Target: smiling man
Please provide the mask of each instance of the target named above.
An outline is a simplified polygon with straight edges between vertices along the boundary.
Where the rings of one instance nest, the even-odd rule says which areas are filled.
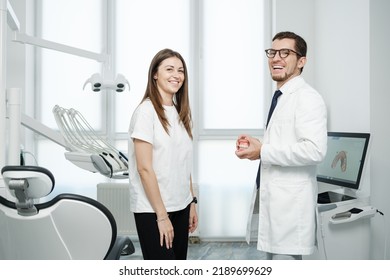
[[[317,187],[316,174],[317,164],[323,160],[327,150],[327,111],[322,97],[317,91],[307,84],[301,75],[307,60],[306,56],[307,46],[303,38],[292,32],[280,32],[273,37],[272,48],[265,50],[272,79],[276,82],[277,90],[274,95],[265,128],[264,137],[262,141],[245,134],[239,135],[236,145],[236,155],[241,159],[260,160],[259,170],[256,181],[248,223],[247,240],[249,242],[254,223],[258,224],[258,250],[264,251],[269,259],[302,259],[302,255],[308,255],[313,253],[316,246],[316,217]],[[240,144],[243,138],[250,143],[244,149]]]

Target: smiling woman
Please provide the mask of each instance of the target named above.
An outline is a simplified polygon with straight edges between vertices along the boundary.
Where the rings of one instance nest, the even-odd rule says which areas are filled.
[[[148,74],[148,82],[144,97],[131,118],[129,130],[129,168],[130,190],[130,209],[134,214],[137,230],[144,259],[152,260],[159,259],[171,260],[187,258],[187,252],[189,236],[197,227],[198,221],[191,178],[192,166],[192,121],[188,95],[188,84],[185,74],[187,70],[183,57],[177,52],[167,49],[163,49],[156,54],[151,62]]]

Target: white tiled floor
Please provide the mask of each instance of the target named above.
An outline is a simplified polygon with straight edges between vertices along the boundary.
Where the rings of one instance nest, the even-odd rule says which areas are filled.
[[[264,254],[256,249],[256,243],[252,243],[249,245],[245,242],[201,242],[197,244],[189,244],[187,260],[243,260],[260,259],[264,259]],[[126,260],[143,260],[142,255],[138,240],[133,242],[135,248],[135,252],[131,255],[127,256],[122,256],[121,259]]]

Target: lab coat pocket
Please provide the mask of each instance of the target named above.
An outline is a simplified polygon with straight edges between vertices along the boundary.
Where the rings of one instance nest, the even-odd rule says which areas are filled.
[[[284,180],[275,180],[269,183],[269,201],[270,227],[272,232],[277,233],[273,236],[276,238],[284,238],[292,233],[297,231],[302,225],[303,216],[305,215],[305,206],[306,204],[303,198],[307,196],[303,195],[309,187],[309,181],[303,180],[296,181]]]

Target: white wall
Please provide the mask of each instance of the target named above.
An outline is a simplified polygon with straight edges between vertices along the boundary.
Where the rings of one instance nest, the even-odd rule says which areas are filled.
[[[313,24],[315,21],[315,1],[309,0],[272,0],[273,18],[273,31],[271,36],[274,36],[277,32],[284,31],[291,31],[298,34],[304,38],[308,45],[308,50],[307,54],[308,62],[305,66],[302,74],[306,81],[312,85],[315,85],[315,68],[317,58],[315,53],[316,47],[316,42],[315,25]]]
[[[389,10],[390,12],[390,1],[386,0],[371,0],[370,3],[370,100],[370,123],[372,135],[371,160],[371,203],[386,215],[383,217],[377,218],[372,220],[371,245],[372,246],[371,255],[372,259],[383,259],[384,255],[384,224],[387,231],[387,239],[390,239],[390,222],[389,218],[390,212],[390,184],[389,180],[390,168],[390,127],[389,123],[390,117],[390,111],[389,107],[390,103],[389,74],[390,57],[388,54],[390,43],[390,33],[388,27],[390,23]],[[390,245],[387,243],[387,259],[390,259]]]
[[[323,92],[325,100],[328,104],[329,120],[329,128],[336,131],[338,130],[364,132],[369,131],[370,127],[369,114],[370,114],[369,75],[370,68],[369,57],[369,0],[317,0],[315,9],[316,19],[315,24],[316,28],[316,54],[317,62],[316,69],[317,87]],[[353,9],[351,9],[351,2],[353,2]]]
[[[316,0],[314,12],[315,16],[315,51],[316,63],[315,67],[316,87],[324,97],[328,110],[328,131],[370,132],[370,92],[369,87],[370,83],[369,76],[370,71],[369,50],[369,0],[353,0],[354,9],[351,9],[351,0]],[[365,168],[361,181],[359,195],[365,197],[370,196],[370,160],[368,155]]]

